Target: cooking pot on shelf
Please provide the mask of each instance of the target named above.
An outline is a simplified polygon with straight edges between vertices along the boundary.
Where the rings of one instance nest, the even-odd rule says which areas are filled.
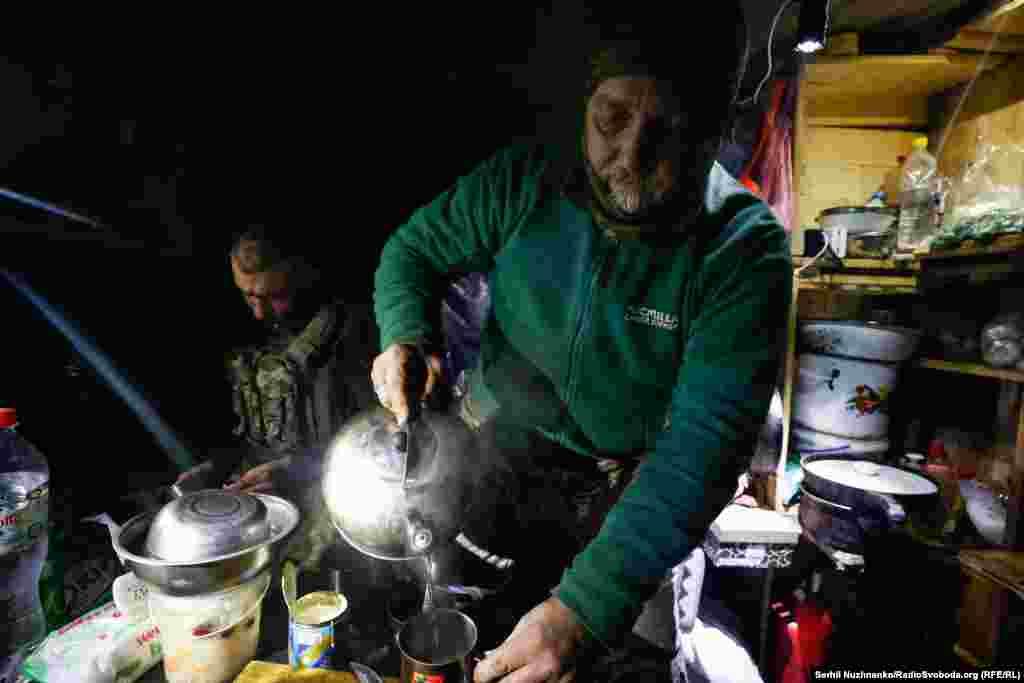
[[[817,353],[842,356],[855,359],[891,363],[903,363],[911,358],[919,345],[922,334],[918,329],[856,321],[806,321],[799,324],[799,339],[802,350]]]
[[[888,439],[866,440],[846,438],[794,426],[791,432],[791,450],[798,453],[804,458],[811,456],[830,455],[847,459],[882,460],[891,447]]]
[[[798,357],[798,376],[794,396],[794,421],[797,425],[814,431],[861,440],[881,440],[887,437],[889,425],[889,399],[898,378],[899,365],[875,362],[815,353],[801,353]]]
[[[807,456],[802,463],[804,474],[798,515],[803,531],[831,557],[836,551],[862,556],[875,538],[906,528],[908,519],[913,518],[917,526],[927,527],[942,507],[937,483],[920,472],[864,460],[841,459],[831,455]]]
[[[839,228],[845,228],[848,235],[856,235],[866,233],[876,233],[892,229],[898,217],[898,210],[894,208],[884,207],[850,206],[828,208],[820,213],[819,222],[823,231],[827,231]]]
[[[818,218],[822,230],[828,237],[832,251],[837,257],[888,258],[895,244],[894,233],[898,213],[896,209],[883,207],[848,206],[831,208],[822,212]]]
[[[416,418],[400,428],[392,412],[381,406],[374,406],[351,418],[332,441],[326,453],[322,484],[325,504],[334,525],[345,540],[362,553],[383,560],[402,560],[428,556],[440,546],[453,540],[461,530],[470,502],[477,461],[474,436],[458,417],[424,407]]]

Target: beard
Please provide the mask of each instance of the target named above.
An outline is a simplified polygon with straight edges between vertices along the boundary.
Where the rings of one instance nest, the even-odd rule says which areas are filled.
[[[672,190],[658,190],[655,175],[648,175],[637,180],[630,179],[608,182],[609,197],[616,210],[626,217],[641,217],[668,204],[675,194]]]
[[[619,169],[599,174],[587,158],[585,164],[587,173],[604,194],[603,208],[614,219],[627,224],[664,220],[673,222],[687,220],[700,213],[704,205],[708,176],[714,163],[718,147],[718,140],[710,140],[690,147],[677,165],[678,173],[669,187],[659,188],[659,181],[654,170],[640,176]]]

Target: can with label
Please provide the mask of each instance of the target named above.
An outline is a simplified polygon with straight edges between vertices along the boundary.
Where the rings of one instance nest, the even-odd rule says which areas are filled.
[[[333,663],[336,647],[336,627],[347,610],[347,600],[343,594],[327,591],[318,591],[306,595],[297,600],[289,619],[289,662],[293,670],[319,668],[334,668]]]

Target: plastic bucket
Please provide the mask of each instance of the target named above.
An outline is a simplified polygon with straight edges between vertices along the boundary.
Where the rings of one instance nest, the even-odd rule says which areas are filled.
[[[269,588],[271,577],[268,571],[250,581],[228,590],[198,596],[169,596],[150,589],[148,596],[148,604],[151,618],[160,629],[166,679],[169,683],[223,683],[234,679],[255,656],[259,635],[262,602]]]

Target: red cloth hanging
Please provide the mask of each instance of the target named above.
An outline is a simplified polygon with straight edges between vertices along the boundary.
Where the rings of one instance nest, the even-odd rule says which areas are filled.
[[[768,204],[788,232],[794,229],[796,220],[794,208],[792,159],[793,119],[797,87],[797,79],[778,79],[773,83],[771,102],[765,113],[758,141],[751,157],[739,179],[742,184]]]

